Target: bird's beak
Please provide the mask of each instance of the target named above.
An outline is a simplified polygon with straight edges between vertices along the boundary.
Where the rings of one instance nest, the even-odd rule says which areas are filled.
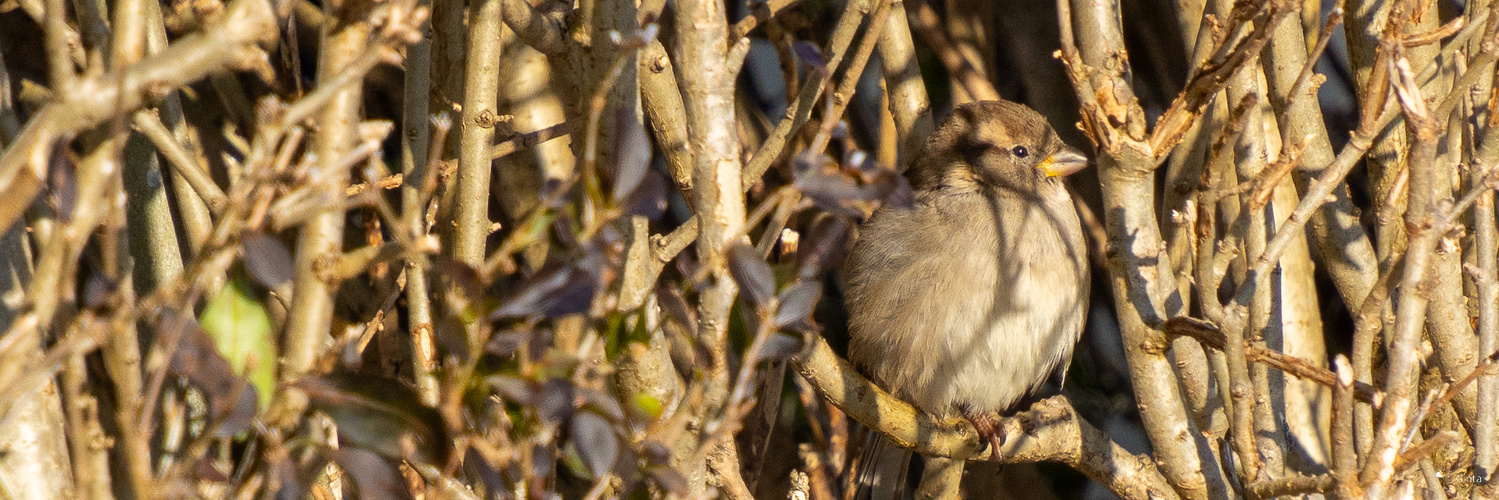
[[[1080,152],[1069,146],[1064,146],[1063,149],[1042,160],[1039,166],[1045,173],[1047,177],[1068,176],[1088,166],[1088,159]]]

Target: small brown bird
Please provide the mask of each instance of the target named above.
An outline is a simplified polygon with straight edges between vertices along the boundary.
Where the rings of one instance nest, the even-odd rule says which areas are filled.
[[[1088,300],[1089,276],[1083,233],[1070,196],[1060,178],[1087,166],[1087,158],[1061,140],[1041,115],[1022,105],[1002,100],[962,104],[928,140],[905,174],[915,194],[912,207],[882,207],[862,226],[845,271],[852,362],[882,387],[924,411],[940,417],[958,414],[970,420],[993,449],[999,446],[995,416],[1038,388],[1054,373],[1065,373],[1084,323]],[[866,453],[859,486],[899,494],[911,453],[880,437]]]

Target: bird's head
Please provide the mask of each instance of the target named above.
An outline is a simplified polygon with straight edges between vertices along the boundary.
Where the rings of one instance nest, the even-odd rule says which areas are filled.
[[[914,189],[934,189],[944,187],[972,187],[1009,190],[1030,193],[1041,191],[1048,185],[1061,186],[1055,179],[1078,171],[1088,164],[1087,158],[1079,151],[1064,143],[1041,115],[1023,105],[1006,101],[983,101],[958,105],[945,123],[929,138],[907,173]]]

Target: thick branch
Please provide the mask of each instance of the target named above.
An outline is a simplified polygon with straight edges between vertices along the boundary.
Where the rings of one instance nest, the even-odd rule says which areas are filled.
[[[333,313],[333,284],[324,281],[318,271],[320,262],[329,257],[341,255],[345,215],[341,210],[331,210],[311,216],[301,227],[295,254],[296,273],[294,279],[292,305],[288,313],[282,379],[292,379],[306,373],[322,350]],[[358,140],[362,87],[354,85],[341,88],[317,115],[318,126],[309,148],[317,162],[317,175],[309,181],[310,189],[320,190],[332,206],[341,206],[351,173],[342,165],[344,156]],[[362,54],[371,30],[368,24],[356,21],[332,27],[324,39],[317,81],[326,87],[341,73],[352,72],[351,68]],[[285,424],[294,421],[295,415],[283,415]],[[289,400],[291,410],[298,410],[297,400]]]
[[[682,99],[670,58],[659,41],[653,40],[640,49],[639,55],[641,99],[647,121],[666,160],[671,177],[677,187],[684,191],[690,191],[693,187],[691,174],[693,162],[693,156],[687,136],[687,128],[681,117],[685,115]]]
[[[724,257],[727,246],[742,238],[745,208],[738,135],[735,123],[734,90],[737,68],[731,63],[724,6],[715,0],[677,1],[675,61],[681,70],[679,74],[691,150],[694,154],[693,173],[693,204],[699,220],[697,243],[698,260],[713,271],[713,280],[699,289],[697,341],[711,355],[710,369],[704,375],[704,393],[699,405],[689,411],[697,418],[720,414],[720,408],[728,399],[727,344],[729,314],[738,290],[736,283],[729,275]],[[735,447],[731,439],[717,443],[703,443],[708,446]],[[700,490],[702,484],[694,480],[693,489]],[[695,470],[703,465],[687,464]]]
[[[1208,444],[1187,417],[1171,365],[1161,351],[1147,352],[1144,346],[1160,342],[1160,332],[1154,329],[1169,316],[1167,296],[1177,289],[1155,220],[1153,171],[1157,163],[1140,144],[1146,136],[1143,112],[1136,103],[1128,82],[1123,36],[1117,21],[1118,4],[1105,0],[1078,0],[1075,13],[1067,0],[1058,0],[1065,59],[1083,108],[1083,127],[1096,144],[1108,235],[1113,251],[1109,270],[1132,380],[1146,430],[1166,476],[1178,493],[1191,498],[1207,498],[1209,489],[1221,492],[1227,489]],[[1073,41],[1073,30],[1089,35]],[[1180,300],[1173,300],[1171,308],[1180,307]]]
[[[545,54],[552,55],[562,54],[568,49],[565,38],[565,32],[559,12],[540,12],[526,0],[500,0],[501,13],[506,24],[528,45]],[[498,37],[488,39],[488,43],[498,43]]]
[[[482,266],[485,258],[485,244],[490,232],[489,206],[492,157],[491,146],[500,117],[497,108],[499,66],[501,55],[500,33],[502,28],[500,12],[503,0],[485,0],[472,3],[469,9],[468,49],[464,99],[459,127],[460,153],[454,186],[455,191],[451,220],[446,220],[450,257],[476,267]]]
[[[891,10],[897,14],[885,18],[884,34],[879,40],[878,48],[885,77],[891,115],[894,121],[899,148],[897,164],[893,166],[897,172],[904,171],[909,161],[934,129],[930,102],[915,54],[915,50],[906,16],[898,15],[906,10],[902,1],[898,0],[891,3]]]
[[[1061,462],[1071,466],[1124,498],[1177,498],[1175,493],[1148,457],[1131,454],[1081,418],[1064,398],[1052,398],[1039,403],[1027,411],[1002,420],[1003,446],[998,462],[1005,463]],[[793,361],[794,367],[831,403],[859,422],[885,435],[898,445],[929,456],[963,459],[984,459],[976,431],[967,421],[959,419],[939,421],[885,392],[857,373],[853,367],[834,353],[824,340],[817,336],[809,336],[810,343]]]
[[[1401,284],[1394,331],[1389,333],[1389,358],[1386,377],[1387,399],[1379,417],[1379,423],[1370,457],[1361,474],[1361,481],[1372,497],[1379,498],[1390,487],[1396,456],[1400,453],[1408,423],[1407,418],[1416,397],[1415,384],[1420,361],[1419,345],[1430,293],[1427,274],[1436,243],[1442,232],[1434,223],[1440,217],[1435,169],[1437,124],[1429,112],[1404,57],[1391,65],[1401,70],[1389,72],[1408,122],[1415,132],[1415,140],[1409,155],[1409,206],[1405,218],[1410,240]]]

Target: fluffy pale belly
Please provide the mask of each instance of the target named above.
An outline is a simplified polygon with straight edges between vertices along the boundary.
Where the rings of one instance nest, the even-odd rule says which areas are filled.
[[[850,315],[850,359],[889,391],[932,414],[1003,411],[1044,382],[1060,364],[1068,361],[1085,319],[1088,281],[1080,234],[1067,236],[1056,230],[1056,217],[1041,217],[1036,210],[1019,229],[986,227],[977,210],[965,212],[971,224],[949,231],[893,231],[889,220],[872,220],[865,235],[879,238],[881,245],[856,245],[850,264],[848,304]],[[919,211],[895,216],[906,218],[901,227],[935,228],[919,223],[930,214]]]
[[[934,414],[947,414],[960,409],[978,412],[1003,411],[1045,381],[1059,363],[1069,358],[1083,319],[1082,299],[1075,294],[1040,285],[1033,273],[1022,272],[984,283],[961,280],[952,284],[970,292],[951,302],[921,301],[912,315],[925,321],[895,321],[887,332],[886,355],[873,358],[868,366],[899,396]],[[972,272],[968,276],[976,278],[1002,273]]]

